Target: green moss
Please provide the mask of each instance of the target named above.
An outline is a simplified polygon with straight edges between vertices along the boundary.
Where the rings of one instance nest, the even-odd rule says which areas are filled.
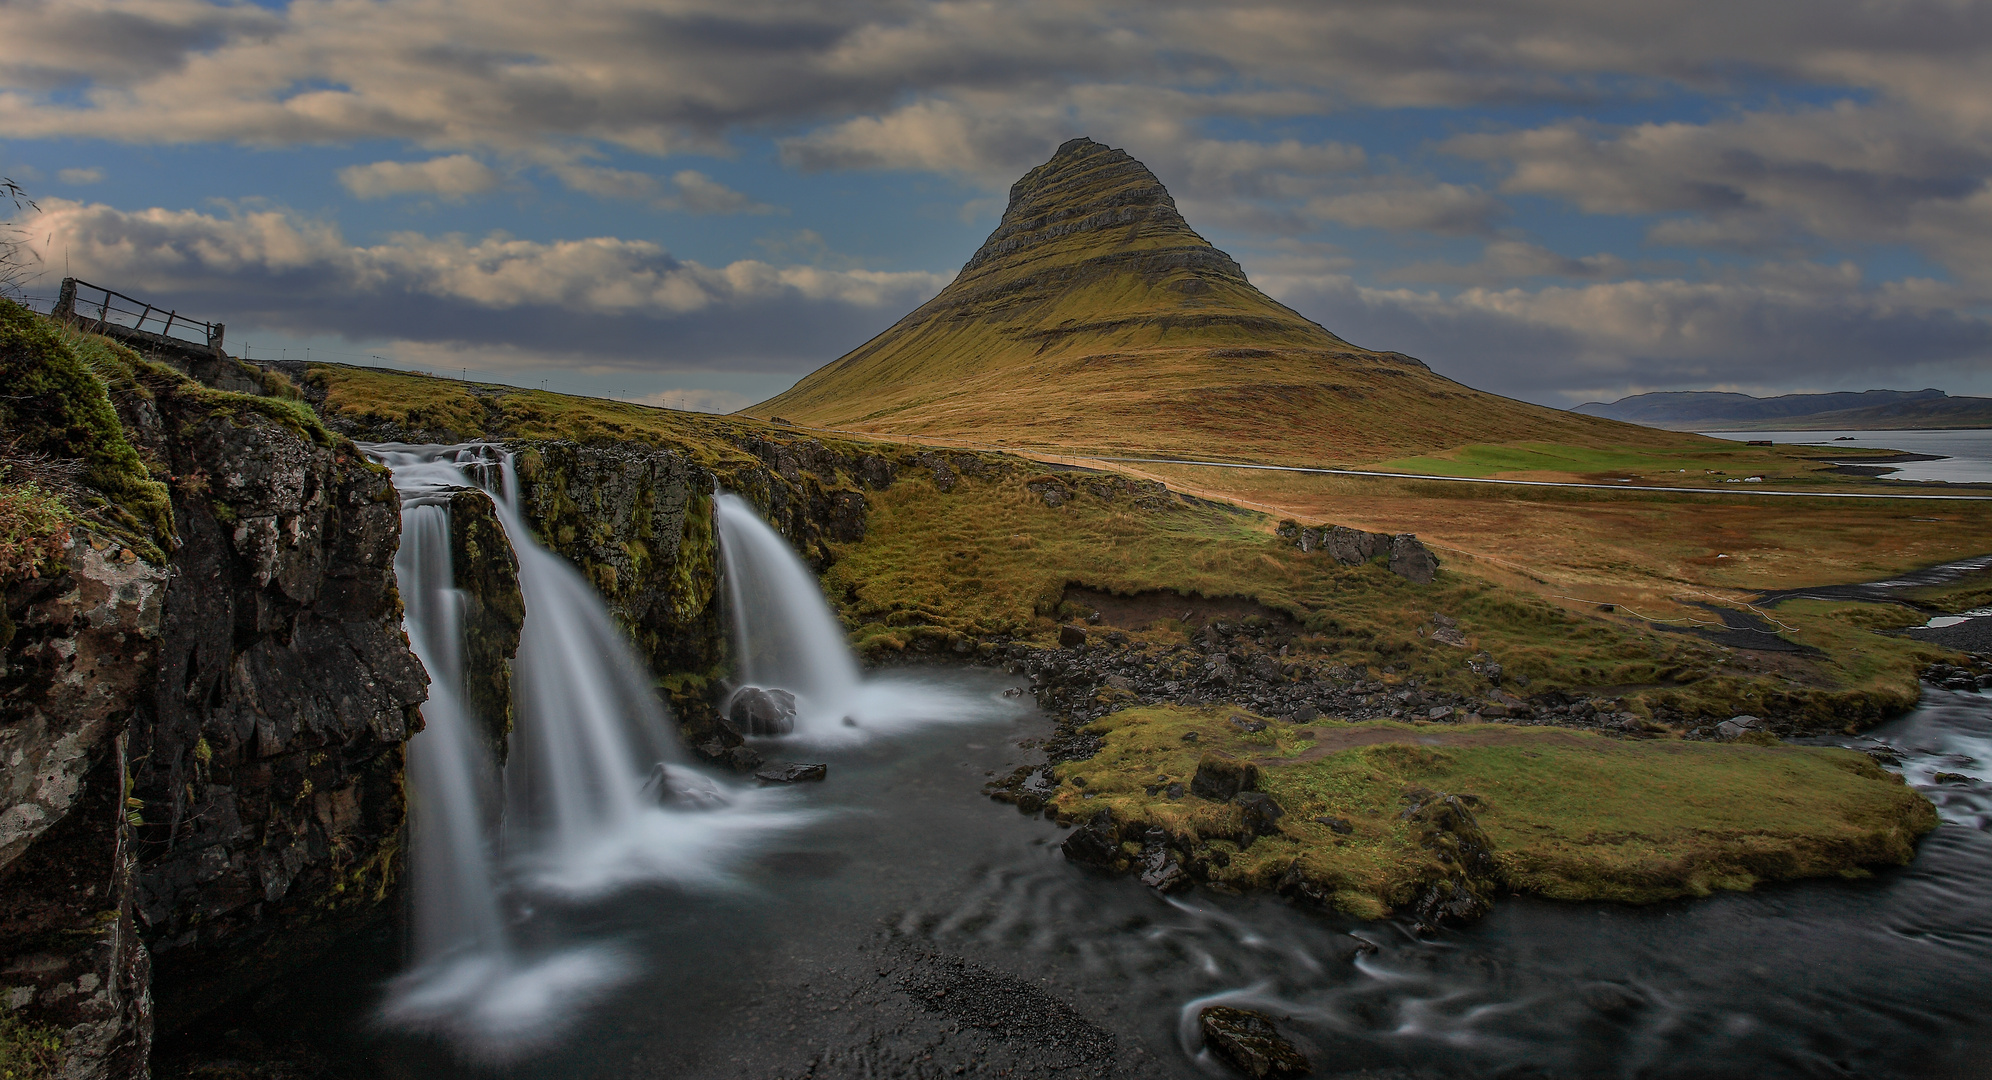
[[[1299,727],[1274,721],[1263,733],[1245,734],[1225,721],[1232,711],[1153,707],[1123,711],[1093,725],[1105,744],[1093,759],[1059,766],[1060,778],[1085,777],[1084,792],[1068,784],[1054,800],[1062,815],[1085,816],[1108,806],[1118,820],[1162,827],[1193,845],[1239,835],[1240,813],[1235,806],[1147,791],[1170,782],[1189,783],[1201,755],[1214,752],[1258,763],[1261,787],[1283,806],[1282,832],[1235,849],[1220,879],[1239,887],[1266,887],[1296,864],[1353,915],[1370,906],[1397,907],[1434,867],[1401,816],[1410,794],[1431,789],[1476,796],[1476,814],[1510,888],[1559,899],[1646,902],[1799,877],[1864,876],[1868,867],[1908,863],[1917,838],[1937,825],[1929,802],[1860,754],[1831,748],[1617,740],[1586,732],[1504,726],[1326,722]],[[1315,819],[1324,816],[1349,822],[1346,835]]]
[[[7,1010],[0,1012],[0,1080],[52,1080],[60,1073],[65,1036],[61,1028],[29,1022]]]
[[[107,380],[80,359],[51,322],[11,302],[0,302],[0,383],[10,390],[0,401],[0,430],[8,431],[14,451],[82,462],[79,482],[88,493],[80,509],[152,562],[164,561],[163,545],[170,545],[173,533],[170,497],[125,436],[108,396]]]

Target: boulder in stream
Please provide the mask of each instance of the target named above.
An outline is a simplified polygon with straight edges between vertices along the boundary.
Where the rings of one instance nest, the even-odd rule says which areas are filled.
[[[1306,1076],[1312,1069],[1306,1056],[1280,1033],[1270,1017],[1260,1012],[1219,1005],[1207,1007],[1199,1014],[1199,1026],[1206,1045],[1215,1056],[1239,1072],[1256,1080],[1284,1080]]]
[[[756,779],[766,783],[792,783],[822,781],[827,778],[827,765],[820,763],[802,763],[779,762],[770,764],[754,772]]]
[[[738,690],[728,702],[727,719],[742,733],[749,736],[768,736],[789,734],[793,731],[796,712],[796,700],[793,694],[785,690],[749,686]]]

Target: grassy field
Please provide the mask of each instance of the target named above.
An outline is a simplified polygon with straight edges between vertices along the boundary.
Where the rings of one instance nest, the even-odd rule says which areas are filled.
[[[1944,652],[1926,643],[1872,632],[1919,622],[1921,617],[1894,605],[1790,601],[1775,610],[1780,638],[1807,651],[1770,653],[1727,648],[1641,619],[1641,614],[1574,601],[1527,573],[1487,574],[1482,563],[1455,559],[1431,586],[1414,585],[1377,564],[1341,567],[1321,553],[1303,553],[1271,533],[1272,519],[1209,503],[1143,510],[1129,493],[1107,498],[1082,490],[1068,505],[1052,509],[1028,489],[1031,472],[964,482],[945,497],[919,477],[871,495],[870,533],[864,542],[840,547],[823,583],[861,648],[874,653],[925,641],[954,644],[997,633],[1049,642],[1055,633],[1065,586],[1076,584],[1121,594],[1165,589],[1211,597],[1246,596],[1289,615],[1307,631],[1300,644],[1326,660],[1468,694],[1486,685],[1463,666],[1464,653],[1485,650],[1537,693],[1552,689],[1626,697],[1634,710],[1718,714],[1780,709],[1821,721],[1836,714],[1863,726],[1916,699],[1916,670]],[[1722,601],[1725,593],[1676,581],[1662,591],[1637,578],[1655,606],[1707,624],[1718,620],[1694,600]],[[1456,619],[1470,642],[1466,651],[1435,644],[1417,632],[1437,611]],[[1139,639],[1157,648],[1185,641],[1181,628],[1164,627]],[[1530,552],[1547,563],[1560,551]]]
[[[1416,793],[1435,790],[1474,797],[1476,815],[1509,888],[1559,899],[1646,902],[1797,877],[1865,876],[1869,867],[1907,863],[1916,838],[1937,825],[1930,803],[1860,754],[1829,748],[1618,740],[1583,732],[1490,725],[1279,723],[1250,734],[1227,721],[1234,711],[1154,707],[1122,711],[1092,725],[1106,745],[1093,759],[1062,764],[1056,804],[1061,816],[1084,819],[1107,807],[1118,821],[1160,826],[1192,851],[1224,853],[1218,880],[1242,888],[1267,887],[1294,865],[1330,891],[1335,906],[1354,916],[1374,917],[1405,904],[1414,886],[1441,870],[1401,814]],[[1171,782],[1187,783],[1206,753],[1258,764],[1260,784],[1284,808],[1280,832],[1240,846],[1241,816],[1235,805],[1153,791]],[[1352,828],[1340,833],[1320,818],[1339,818]]]

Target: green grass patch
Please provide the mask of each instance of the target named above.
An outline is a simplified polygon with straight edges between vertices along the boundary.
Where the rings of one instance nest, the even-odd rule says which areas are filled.
[[[1524,473],[1609,474],[1637,479],[1640,483],[1681,484],[1718,482],[1732,476],[1759,475],[1787,480],[1805,476],[1818,468],[1810,459],[1795,459],[1776,450],[1705,440],[1705,447],[1690,449],[1676,445],[1651,450],[1634,447],[1584,446],[1540,442],[1466,445],[1440,454],[1400,458],[1374,465],[1377,470],[1463,477],[1486,477]]]
[[[1928,801],[1861,754],[1830,748],[1612,739],[1588,732],[1507,726],[1321,722],[1298,726],[1276,722],[1250,735],[1227,722],[1233,711],[1162,706],[1124,710],[1092,725],[1106,745],[1094,758],[1058,766],[1060,815],[1085,817],[1105,806],[1121,821],[1145,822],[1231,854],[1221,880],[1238,887],[1267,887],[1293,864],[1332,889],[1336,905],[1359,916],[1404,904],[1414,885],[1435,869],[1400,815],[1415,791],[1440,791],[1478,797],[1477,815],[1511,889],[1558,899],[1646,902],[1795,878],[1868,875],[1870,867],[1905,864],[1914,856],[1914,841],[1938,822]],[[1240,811],[1228,804],[1148,792],[1171,782],[1188,784],[1202,755],[1213,752],[1259,763],[1262,787],[1285,808],[1281,833],[1237,847]],[[1352,830],[1340,834],[1315,817],[1343,818]]]

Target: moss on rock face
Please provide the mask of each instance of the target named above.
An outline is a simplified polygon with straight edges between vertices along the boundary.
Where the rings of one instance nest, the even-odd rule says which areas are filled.
[[[448,506],[454,583],[465,599],[463,614],[465,702],[472,716],[483,725],[483,735],[494,762],[503,765],[513,724],[512,667],[525,617],[516,558],[488,493],[469,489],[454,493]]]
[[[1107,810],[1124,838],[1160,827],[1190,873],[1227,886],[1281,889],[1361,917],[1472,901],[1492,884],[1558,899],[1648,902],[1795,878],[1864,876],[1875,866],[1901,865],[1913,858],[1915,840],[1937,824],[1930,802],[1860,754],[1832,748],[1614,739],[1587,732],[1488,724],[1281,723],[1250,733],[1225,720],[1230,711],[1161,706],[1122,711],[1092,725],[1104,743],[1095,757],[1058,766],[1059,792],[1049,800],[1061,817],[1088,819]],[[1189,781],[1212,751],[1259,767],[1259,788],[1283,809],[1276,833],[1253,836],[1237,798],[1220,802],[1186,793]]]

